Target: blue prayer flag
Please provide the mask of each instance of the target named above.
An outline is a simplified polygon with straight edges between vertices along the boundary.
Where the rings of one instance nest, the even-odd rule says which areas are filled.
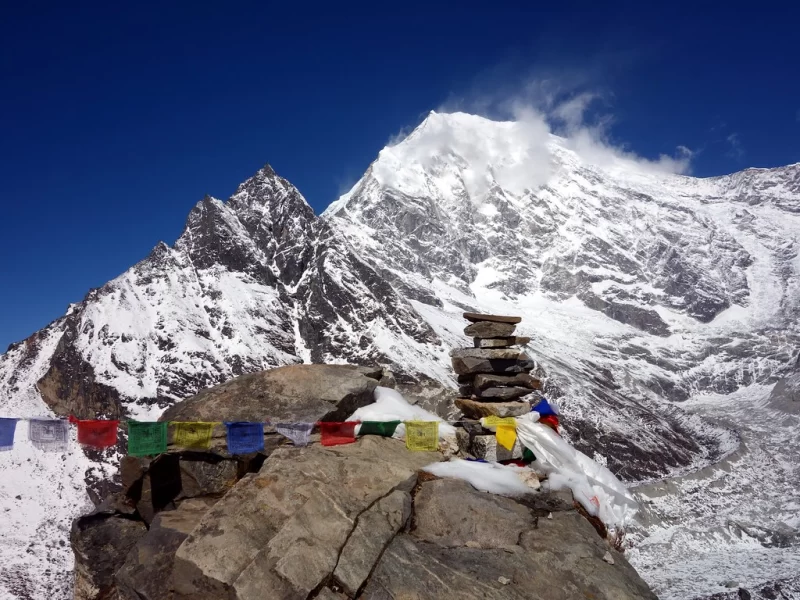
[[[18,419],[12,418],[0,418],[0,451],[10,451],[13,447],[15,430]]]
[[[531,410],[537,412],[542,416],[546,416],[551,415],[558,416],[559,412],[556,403],[551,404],[543,397]]]
[[[247,454],[260,451],[264,449],[264,424],[259,422],[225,422],[227,433],[227,440],[228,452],[231,454]]]

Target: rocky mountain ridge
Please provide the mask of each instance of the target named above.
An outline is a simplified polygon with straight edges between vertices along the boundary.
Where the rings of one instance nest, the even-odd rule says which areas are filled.
[[[159,244],[146,259],[70,307],[65,315],[0,356],[0,393],[8,416],[60,415],[155,418],[178,400],[240,374],[299,362],[343,362],[385,365],[418,391],[455,389],[447,352],[461,343],[463,310],[523,315],[524,325],[517,334],[532,338],[526,349],[546,373],[544,393],[561,399],[569,441],[629,480],[649,480],[692,471],[732,453],[740,440],[729,424],[680,407],[706,394],[733,394],[750,386],[773,386],[796,369],[800,211],[800,165],[747,171],[719,178],[703,179],[663,174],[619,155],[599,165],[562,138],[532,139],[523,123],[499,123],[466,114],[431,114],[405,141],[383,150],[354,188],[317,217],[296,189],[267,166],[241,185],[226,203],[207,196],[191,210],[183,233],[173,246]],[[38,456],[22,444],[18,457],[0,457],[2,471],[30,470],[0,485],[10,511],[25,515],[5,522],[13,556],[33,552],[37,559],[30,565],[13,558],[0,571],[0,585],[30,579],[30,597],[44,597],[62,588],[58,576],[71,564],[69,554],[58,545],[69,517],[85,502],[82,478],[102,479],[115,473],[116,456],[87,457],[78,450],[64,462]],[[42,512],[29,510],[32,496],[40,498]],[[55,492],[52,480],[70,480]]]

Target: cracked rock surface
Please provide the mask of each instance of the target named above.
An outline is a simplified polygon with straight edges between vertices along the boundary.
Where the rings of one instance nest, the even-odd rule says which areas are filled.
[[[463,481],[420,476],[420,468],[443,458],[436,452],[409,452],[402,441],[368,435],[351,444],[327,448],[316,444],[301,449],[286,445],[272,452],[258,472],[245,475],[221,499],[186,500],[175,509],[158,512],[147,533],[140,522],[139,544],[110,548],[102,567],[123,565],[117,572],[94,574],[91,562],[79,565],[85,580],[104,581],[104,588],[84,585],[76,590],[76,599],[117,598],[222,599],[231,600],[270,599],[497,598],[547,600],[590,597],[602,600],[656,599],[626,560],[597,535],[593,527],[566,502],[545,492],[520,499],[511,499],[478,491]],[[112,525],[130,529],[131,519],[105,515],[83,521],[84,535],[93,540],[93,526],[113,540]]]

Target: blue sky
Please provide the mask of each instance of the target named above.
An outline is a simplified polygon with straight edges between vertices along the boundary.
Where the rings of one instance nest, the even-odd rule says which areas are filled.
[[[614,144],[648,158],[674,153],[678,145],[692,149],[691,171],[702,177],[754,166],[776,166],[800,161],[800,51],[796,31],[800,10],[789,3],[728,4],[721,10],[702,9],[700,3],[566,3],[504,2],[488,3],[392,3],[388,10],[375,3],[341,5],[304,3],[79,3],[6,3],[0,29],[0,352],[62,314],[68,306],[145,256],[159,240],[174,242],[191,207],[206,193],[224,198],[266,161],[298,187],[318,212],[350,186],[392,136],[417,124],[429,110],[441,107],[477,107],[487,98],[496,103],[534,81],[558,82],[566,94],[591,92],[597,99],[593,109],[614,117],[607,132]]]

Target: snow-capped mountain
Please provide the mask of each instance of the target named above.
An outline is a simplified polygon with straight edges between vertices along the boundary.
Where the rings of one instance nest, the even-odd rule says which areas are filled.
[[[631,533],[633,561],[664,599],[721,591],[720,583],[737,579],[746,584],[789,578],[800,561],[799,521],[781,506],[800,507],[800,492],[787,481],[800,479],[789,448],[780,450],[797,430],[797,403],[790,394],[797,362],[800,207],[800,165],[704,179],[665,174],[621,154],[598,154],[523,122],[496,122],[467,114],[431,114],[406,140],[383,150],[360,181],[318,218],[295,188],[266,166],[243,184],[227,202],[207,197],[194,207],[175,245],[159,244],[147,258],[74,305],[49,327],[14,345],[0,359],[0,414],[21,417],[47,414],[152,418],[181,398],[242,373],[296,361],[378,363],[391,367],[403,382],[454,387],[448,350],[469,343],[463,334],[463,309],[522,315],[521,334],[533,337],[529,350],[547,377],[547,393],[560,398],[570,441],[630,481],[648,481],[640,490],[648,508],[640,528]],[[114,472],[114,456],[87,456],[75,446],[67,457],[36,452],[18,434],[15,452],[0,454],[0,508],[10,517],[0,522],[0,598],[67,597],[71,553],[65,542],[69,519],[88,505],[84,475],[92,483]],[[715,492],[752,477],[763,479],[768,498],[752,483],[725,497]],[[699,567],[681,577],[680,561]],[[654,481],[671,476],[667,492]],[[730,561],[731,553],[759,561]],[[759,457],[779,454],[770,464]]]

